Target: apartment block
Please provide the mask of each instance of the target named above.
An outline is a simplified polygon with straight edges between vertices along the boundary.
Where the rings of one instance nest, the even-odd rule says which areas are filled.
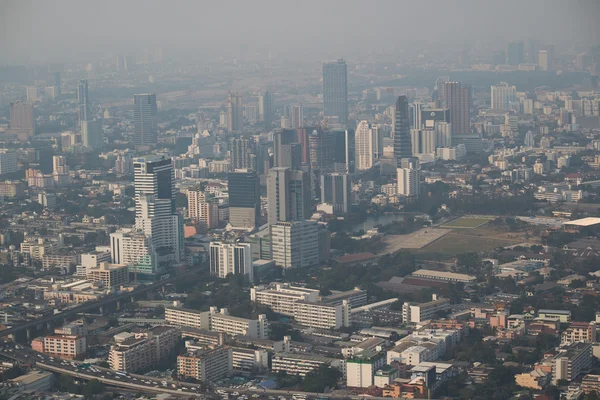
[[[139,334],[133,334],[126,331],[115,336],[115,342],[111,347],[108,359],[111,369],[119,371],[134,372],[153,367],[173,352],[180,339],[180,333],[177,328],[165,326],[158,326]]]
[[[432,297],[432,301],[425,303],[418,304],[409,302],[405,302],[402,309],[403,315],[403,321],[406,323],[419,323],[436,318],[438,312],[442,312],[448,310],[450,307],[450,300],[441,298],[439,300],[435,294]]]
[[[348,291],[335,291],[330,295],[322,297],[322,302],[327,304],[334,305],[342,304],[344,300],[347,300],[352,309],[357,308],[363,306],[367,304],[367,292],[358,288],[353,289]]]
[[[587,394],[591,393],[593,391],[597,392],[595,393],[600,393],[600,375],[596,375],[588,374],[582,378],[582,382],[581,389]]]
[[[274,373],[284,372],[290,375],[296,375],[304,377],[310,372],[318,368],[322,365],[328,365],[340,369],[345,374],[345,360],[336,359],[317,355],[308,354],[275,353],[272,358],[272,362],[271,371]]]
[[[19,181],[7,181],[0,181],[0,197],[11,197],[11,198],[24,196],[26,187],[28,186],[24,183]]]
[[[68,335],[51,335],[43,338],[43,346],[41,351],[51,356],[68,359],[77,359],[83,357],[85,354],[87,349],[86,336]],[[35,348],[32,342],[32,348],[40,352],[39,345],[37,342]]]
[[[558,354],[551,359],[552,371],[552,383],[556,385],[559,380],[564,379],[570,381],[575,379],[584,372],[588,371],[591,366],[592,358],[592,345],[587,343],[575,343],[568,346],[561,348]]]
[[[259,286],[251,288],[250,295],[253,302],[267,306],[277,313],[290,316],[294,316],[294,304],[298,301],[315,302],[318,300],[319,292],[318,290],[292,286],[288,284],[278,283],[268,286]]]
[[[342,304],[333,305],[322,303],[314,303],[303,301],[296,301],[293,306],[294,318],[298,324],[315,328],[332,329],[337,329],[343,326],[350,326],[350,312],[351,308],[347,300],[343,300]]]
[[[593,322],[590,323],[586,322],[574,322],[561,334],[561,345],[565,345],[580,342],[587,343],[591,343],[596,341],[596,324]]]
[[[205,312],[183,308],[167,307],[165,310],[165,319],[168,324],[202,329],[212,331],[225,333],[233,336],[237,335],[241,335],[259,339],[267,339],[269,330],[268,322],[264,314],[259,315],[258,319],[254,320],[236,317],[229,315],[228,310],[224,309],[219,310],[217,307],[211,307],[210,310]]]
[[[346,361],[346,381],[348,387],[361,388],[366,388],[373,385],[375,373],[386,364],[386,357],[384,353],[376,350],[366,350],[357,354],[352,358]]]
[[[128,283],[129,281],[129,277],[128,266],[124,264],[110,264],[106,262],[101,262],[99,266],[95,267],[87,267],[87,279],[93,282],[103,282],[105,286],[110,288],[117,287],[117,288]]]
[[[213,382],[226,377],[232,370],[232,351],[230,347],[226,346],[215,346],[202,349],[191,351],[184,355],[177,356],[177,373],[180,378],[184,378],[188,377],[196,379],[203,382]]]

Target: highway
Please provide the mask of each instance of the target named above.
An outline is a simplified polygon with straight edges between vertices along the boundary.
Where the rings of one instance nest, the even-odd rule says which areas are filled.
[[[166,393],[179,396],[194,396],[201,399],[208,397],[213,398],[219,397],[224,400],[248,400],[252,398],[258,400],[293,400],[292,394],[300,395],[308,400],[312,400],[324,396],[328,398],[348,399],[360,397],[332,393],[324,394],[305,392],[299,392],[293,393],[288,390],[270,390],[243,388],[217,387],[211,387],[208,392],[199,384],[176,381],[168,378],[154,378],[146,376],[120,372],[72,360],[66,360],[40,353],[22,345],[5,344],[0,346],[0,356],[8,358],[46,370],[57,373],[71,376],[77,379],[86,380],[97,380],[108,386],[138,391],[148,393]]]
[[[112,304],[118,301],[131,298],[160,287],[165,284],[172,282],[181,277],[196,274],[200,270],[191,270],[169,278],[147,285],[138,288],[130,292],[126,292],[111,296],[107,296],[97,301],[91,302],[87,302],[62,312],[28,322],[0,331],[0,336],[7,336],[30,328],[34,328],[58,320],[64,319],[71,316],[97,309],[106,305]]]

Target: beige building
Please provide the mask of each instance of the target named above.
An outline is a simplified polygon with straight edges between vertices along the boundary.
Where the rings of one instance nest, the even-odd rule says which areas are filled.
[[[290,316],[294,316],[294,304],[298,301],[316,302],[318,298],[319,294],[318,290],[292,286],[284,283],[277,283],[268,287],[264,286],[253,287],[250,291],[251,301],[263,305],[267,306],[277,313]]]
[[[542,390],[546,385],[549,381],[550,376],[544,372],[540,369],[541,370],[535,370],[528,372],[520,374],[515,375],[515,378],[517,385],[535,390]]]
[[[434,294],[431,302],[417,304],[415,303],[405,302],[402,309],[403,315],[403,323],[420,323],[424,321],[434,319],[437,315],[438,312],[442,312],[448,310],[450,307],[450,299],[438,299],[436,294]]]
[[[76,359],[82,357],[86,352],[87,346],[86,341],[86,337],[82,336],[60,335],[51,335],[43,338],[44,347],[43,348],[43,352],[49,355],[67,359]]]
[[[177,356],[177,373],[180,378],[190,377],[203,382],[214,382],[227,376],[232,370],[232,351],[230,347],[226,346],[215,346],[202,349],[191,351],[184,355]]]
[[[591,343],[596,341],[596,324],[593,322],[590,323],[586,322],[574,322],[561,334],[561,344],[563,345],[575,343],[580,342],[587,343]]]
[[[129,282],[129,277],[128,266],[123,264],[110,264],[106,262],[102,262],[96,267],[87,267],[87,279],[93,282],[103,282],[106,287],[118,287]]]
[[[0,184],[0,197],[20,197],[24,196],[26,187],[25,183],[17,181],[2,181]]]
[[[293,308],[294,318],[298,324],[310,327],[326,329],[336,329],[350,326],[350,313],[351,307],[348,301],[344,300],[342,304],[313,303],[304,301],[296,301]]]
[[[158,326],[140,334],[134,334],[126,332],[115,335],[115,344],[112,345],[108,359],[111,369],[119,371],[134,372],[153,367],[173,352],[180,339],[180,334],[177,328],[165,326]]]
[[[198,222],[204,225],[206,229],[211,229],[218,226],[219,220],[218,204],[208,200],[204,192],[199,189],[188,189],[187,193],[188,205],[188,215],[193,221]]]

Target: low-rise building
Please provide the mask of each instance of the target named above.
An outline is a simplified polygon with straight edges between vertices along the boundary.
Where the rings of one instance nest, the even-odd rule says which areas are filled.
[[[322,365],[329,365],[339,369],[345,375],[345,360],[332,358],[311,354],[275,353],[272,358],[272,362],[271,371],[274,373],[284,372],[290,375],[296,375],[304,377],[310,372],[318,368]]]
[[[592,392],[600,393],[600,375],[596,375],[588,374],[582,378],[582,383],[581,387],[583,391],[587,394],[591,393]]]
[[[471,275],[455,273],[443,271],[439,271],[423,269],[421,269],[410,274],[415,277],[423,278],[427,279],[444,281],[453,282],[468,283],[472,283],[476,282],[476,277]]]
[[[437,313],[447,311],[450,307],[450,299],[439,298],[434,294],[432,297],[432,301],[418,304],[417,303],[405,302],[403,305],[403,321],[406,323],[419,323],[439,317]]]
[[[557,320],[561,323],[569,323],[571,319],[571,312],[567,310],[560,310],[538,309],[538,318],[552,320]]]
[[[129,277],[128,266],[124,264],[110,264],[106,262],[102,262],[96,267],[87,267],[87,279],[93,282],[102,282],[107,287],[119,287],[129,282]]]
[[[232,351],[230,347],[226,346],[213,346],[191,351],[186,354],[177,356],[177,373],[180,378],[184,378],[189,377],[204,382],[214,382],[226,377],[232,370]]]
[[[30,392],[42,392],[50,390],[54,383],[54,376],[51,372],[35,370],[26,374],[10,380],[11,387],[13,393]]]
[[[337,329],[343,326],[347,327],[350,326],[350,306],[347,300],[343,300],[342,304],[335,305],[322,303],[314,303],[303,301],[298,301],[293,304],[293,312],[294,318],[298,324],[311,327],[318,328],[328,329],[332,328]]]
[[[366,388],[374,385],[374,381],[375,373],[386,364],[386,358],[384,353],[376,350],[366,350],[355,355],[350,359],[346,360],[346,381],[348,387],[355,387]]]
[[[253,302],[267,306],[277,313],[290,316],[294,316],[294,303],[298,301],[315,302],[318,300],[319,292],[318,290],[301,287],[292,286],[288,284],[281,283],[277,283],[269,286],[259,286],[251,288],[250,295]]]
[[[550,375],[541,370],[532,370],[532,371],[519,374],[515,375],[515,380],[517,385],[527,388],[535,390],[541,390],[549,383],[550,379]]]
[[[579,342],[587,343],[591,343],[596,341],[596,324],[593,322],[574,322],[561,334],[561,344],[564,345]]]
[[[552,376],[553,385],[555,384],[560,380],[566,380],[571,381],[575,379],[580,375],[591,367],[592,357],[592,345],[587,343],[575,343],[560,349],[558,354],[551,358]]]

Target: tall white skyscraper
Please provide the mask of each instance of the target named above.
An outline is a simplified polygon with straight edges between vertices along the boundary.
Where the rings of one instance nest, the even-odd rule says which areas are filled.
[[[415,129],[419,129],[423,126],[422,119],[422,108],[423,104],[420,102],[415,102],[410,105],[409,109],[410,115],[410,124],[411,128]]]
[[[503,82],[498,84],[491,87],[491,108],[494,110],[501,110],[508,111],[512,109],[512,105],[516,102],[516,86],[509,86],[507,82]]]
[[[358,170],[366,170],[372,168],[375,160],[382,156],[383,150],[383,139],[382,131],[376,126],[372,126],[366,120],[362,120],[357,126],[355,133],[355,168]]]
[[[412,154],[429,154],[434,153],[437,147],[436,132],[434,129],[411,129],[410,134],[411,134]]]
[[[251,244],[247,243],[234,243],[210,242],[210,274],[221,278],[225,278],[230,274],[238,274],[247,276],[250,282],[254,280],[253,271],[253,264]]]
[[[134,169],[136,204],[136,219],[135,224],[136,228],[150,238],[153,248],[158,252],[158,262],[179,262],[183,256],[183,228],[182,219],[175,209],[174,171],[171,158],[164,156],[156,155],[138,158],[134,160]]]
[[[420,190],[420,172],[418,169],[418,165],[416,165],[416,162],[409,161],[407,162],[403,162],[404,165],[400,168],[397,169],[397,186],[398,194],[409,197],[418,197]]]

